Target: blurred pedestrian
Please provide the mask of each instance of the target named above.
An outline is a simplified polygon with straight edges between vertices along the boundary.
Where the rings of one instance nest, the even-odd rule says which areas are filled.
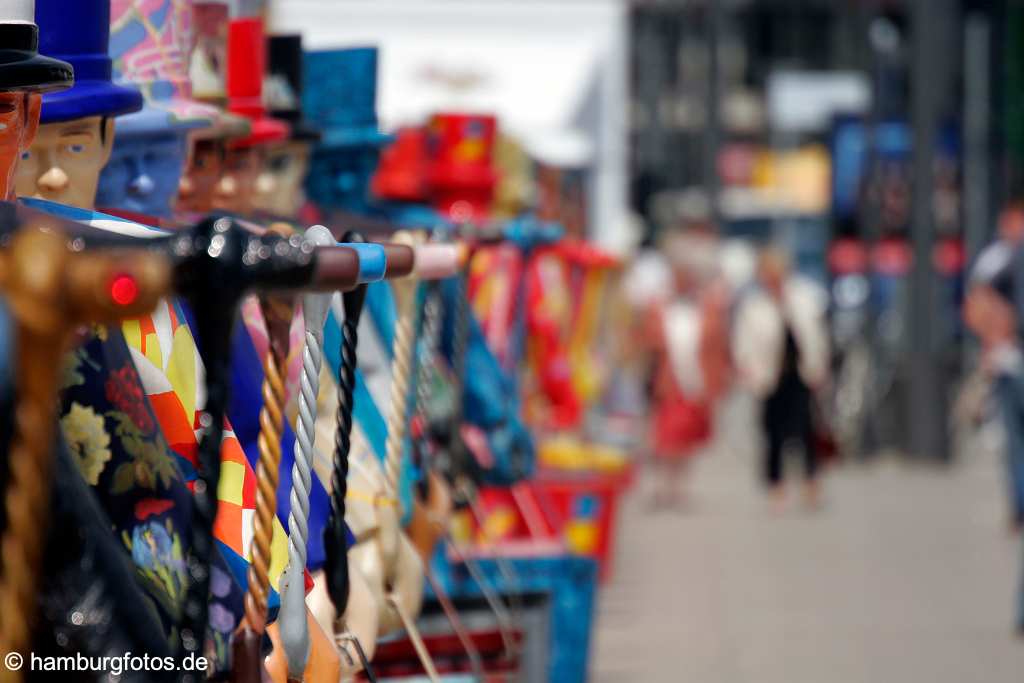
[[[1021,345],[1020,330],[1016,323],[1022,303],[1021,288],[1024,284],[1024,273],[1019,273],[1024,252],[1024,203],[1012,202],[1000,213],[997,238],[981,251],[970,273],[963,311],[965,324],[978,338],[980,345],[980,365],[982,373],[992,381],[994,398],[999,407],[1007,436],[1005,456],[1009,508],[1008,520],[1010,529],[1016,533],[1024,524],[1024,430],[1018,434],[1017,413],[1021,408],[1015,389],[1019,372],[1018,363]]]
[[[679,506],[686,503],[685,481],[692,458],[707,445],[713,434],[713,414],[715,402],[724,390],[728,368],[728,342],[726,327],[727,294],[716,278],[717,240],[708,230],[693,229],[669,234],[662,248],[671,272],[668,294],[648,316],[648,329],[644,336],[653,350],[652,401],[652,450],[658,474],[652,501],[654,507]]]
[[[763,249],[759,256],[756,287],[749,291],[737,305],[733,335],[734,362],[740,379],[762,403],[762,426],[765,436],[762,473],[775,509],[780,511],[785,505],[784,470],[784,449],[794,439],[802,445],[805,480],[804,499],[807,506],[816,507],[820,501],[818,456],[815,444],[814,404],[815,394],[827,382],[829,363],[829,338],[826,324],[827,294],[822,288],[807,278],[791,272],[788,255],[774,245]]]
[[[1016,260],[1020,247],[1001,240],[984,250],[971,273],[969,294],[965,306],[965,321],[981,342],[982,368],[992,380],[994,394],[999,407],[1006,434],[1006,464],[1010,528],[1018,533],[1024,523],[1024,356],[1021,352],[1019,318],[1015,301],[1016,277]],[[1022,577],[1016,618],[1018,631],[1024,636],[1024,577]]]

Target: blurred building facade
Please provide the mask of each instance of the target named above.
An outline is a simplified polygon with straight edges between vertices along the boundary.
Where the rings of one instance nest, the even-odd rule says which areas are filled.
[[[631,206],[643,219],[646,237],[702,219],[714,222],[722,235],[781,242],[792,250],[798,267],[831,286],[833,316],[857,309],[855,343],[868,346],[871,368],[863,377],[861,426],[866,450],[892,448],[923,457],[948,459],[949,425],[946,407],[969,344],[958,318],[966,265],[993,233],[999,208],[1024,192],[1024,3],[1013,0],[638,0],[632,3]],[[836,363],[842,378],[846,350],[840,345]]]

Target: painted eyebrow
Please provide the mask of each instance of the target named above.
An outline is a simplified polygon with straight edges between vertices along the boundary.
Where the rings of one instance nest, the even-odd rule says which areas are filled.
[[[76,123],[65,128],[60,131],[60,136],[77,135],[95,135],[95,132],[90,125],[86,124]]]

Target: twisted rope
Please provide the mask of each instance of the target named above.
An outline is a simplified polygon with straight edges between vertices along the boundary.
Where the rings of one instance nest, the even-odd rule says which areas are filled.
[[[295,464],[293,468],[293,486],[290,498],[291,508],[289,519],[289,532],[293,537],[290,542],[290,557],[305,566],[308,536],[309,499],[312,482],[312,460],[320,370],[322,365],[322,335],[306,330],[303,355],[298,414],[296,433]]]
[[[311,653],[312,646],[306,608],[304,572],[306,566],[309,529],[310,499],[318,396],[323,355],[323,329],[332,294],[306,293],[302,300],[304,335],[302,350],[302,372],[300,382],[297,419],[295,431],[294,460],[291,472],[290,507],[288,523],[288,549],[289,559],[281,584],[281,604],[279,622],[279,633],[290,680],[302,681]],[[313,226],[304,234],[304,242],[314,246],[330,246],[336,242],[325,226]],[[278,331],[282,337],[288,331],[282,326]]]
[[[276,510],[276,492],[278,483],[281,454],[280,444],[283,428],[283,407],[286,398],[284,382],[280,374],[278,353],[272,344],[264,362],[265,377],[261,389],[263,404],[259,417],[260,429],[258,440],[257,488],[252,557],[248,574],[248,587],[245,599],[245,626],[256,633],[262,634],[266,623],[270,580],[269,573],[274,518]]]
[[[339,616],[344,614],[348,604],[350,588],[348,566],[348,552],[345,524],[347,485],[354,404],[355,376],[357,360],[358,328],[366,296],[366,285],[362,284],[342,296],[345,318],[341,326],[340,363],[338,378],[335,442],[331,481],[330,512],[324,532],[325,554],[325,570],[328,592]],[[343,236],[343,242],[364,242],[360,233],[350,231]]]
[[[49,402],[32,401],[26,396],[16,412],[15,424],[16,436],[9,454],[9,479],[4,501],[7,523],[0,544],[3,560],[3,574],[0,578],[0,604],[5,606],[0,612],[0,645],[4,652],[27,653],[31,640],[31,628],[34,620],[38,571],[42,559],[44,534],[49,512],[49,492],[53,414]],[[21,673],[4,668],[1,681],[21,681]]]
[[[289,560],[281,590],[281,634],[288,661],[290,675],[300,678],[305,668],[310,646],[308,623],[306,617],[304,571],[307,559],[308,527],[310,508],[309,500],[312,483],[312,464],[319,375],[322,364],[322,334],[307,317],[300,387],[288,525]]]
[[[402,458],[408,420],[410,389],[412,374],[413,353],[415,348],[415,320],[414,281],[407,281],[400,284],[396,283],[396,290],[400,287],[406,287],[404,299],[400,301],[393,349],[391,396],[391,411],[389,415],[386,445],[385,468],[385,477],[391,493],[397,497],[402,467]]]
[[[428,283],[424,301],[421,337],[421,358],[418,370],[418,378],[416,388],[417,399],[415,413],[423,418],[425,428],[427,420],[427,408],[431,395],[430,381],[432,364],[435,360],[438,346],[441,318],[441,306],[440,297],[435,283]]]

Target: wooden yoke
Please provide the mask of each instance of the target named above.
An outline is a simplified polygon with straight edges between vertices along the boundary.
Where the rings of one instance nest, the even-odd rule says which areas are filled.
[[[62,235],[28,227],[14,237],[9,248],[0,253],[0,283],[16,323],[18,356],[16,375],[18,397],[13,438],[7,460],[10,474],[4,502],[8,524],[0,541],[3,559],[0,577],[0,645],[4,652],[27,654],[35,612],[38,577],[50,504],[50,488],[58,387],[62,356],[76,327],[89,323],[112,324],[150,311],[170,287],[170,271],[163,257],[137,250],[114,250],[78,254],[69,250]],[[3,669],[0,681],[21,681],[21,672]]]

